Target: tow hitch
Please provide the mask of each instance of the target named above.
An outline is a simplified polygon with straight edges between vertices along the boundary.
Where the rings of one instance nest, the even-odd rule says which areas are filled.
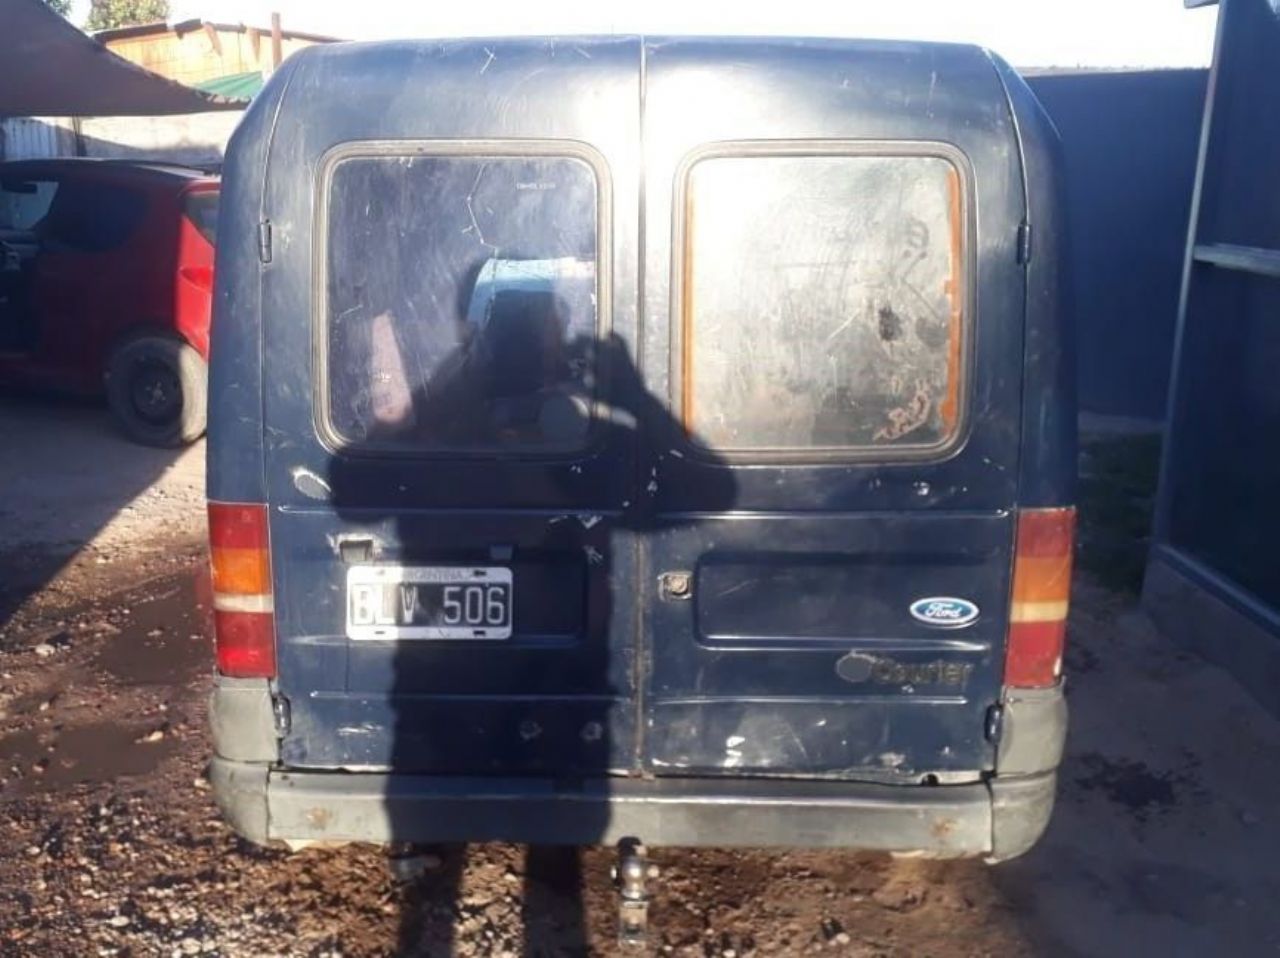
[[[644,947],[648,940],[648,909],[651,897],[646,889],[646,880],[658,878],[658,866],[648,862],[646,850],[638,839],[628,838],[620,841],[617,847],[618,859],[612,871],[612,876],[619,893],[619,944],[628,947]]]

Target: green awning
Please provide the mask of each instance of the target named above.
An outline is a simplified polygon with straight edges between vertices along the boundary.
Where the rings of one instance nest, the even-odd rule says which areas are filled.
[[[197,89],[212,94],[233,99],[249,100],[263,87],[264,79],[261,71],[251,71],[212,78],[192,85]]]

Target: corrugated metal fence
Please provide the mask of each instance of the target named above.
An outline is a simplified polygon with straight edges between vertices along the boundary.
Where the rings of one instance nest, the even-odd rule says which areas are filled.
[[[0,159],[8,160],[51,157],[76,155],[76,138],[72,121],[68,118],[15,118],[0,119]]]
[[[72,118],[0,118],[0,160],[10,160],[74,156],[177,162],[206,167],[218,167],[226,144],[242,114],[234,110],[208,113],[154,117],[84,117],[78,123]]]

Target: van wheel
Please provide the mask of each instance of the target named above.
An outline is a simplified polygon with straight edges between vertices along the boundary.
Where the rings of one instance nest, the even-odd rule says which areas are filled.
[[[130,439],[142,444],[160,447],[173,447],[192,442],[205,432],[207,405],[207,365],[194,348],[180,340],[156,336],[132,339],[115,350],[108,364],[106,386],[109,405],[117,421]]]

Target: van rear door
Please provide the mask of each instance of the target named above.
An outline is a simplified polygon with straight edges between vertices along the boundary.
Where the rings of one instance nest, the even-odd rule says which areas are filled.
[[[272,144],[263,209],[264,413],[280,690],[290,707],[281,759],[290,766],[456,773],[587,774],[634,767],[636,757],[633,592],[636,435],[622,358],[633,355],[637,308],[639,42],[619,39],[578,52],[555,42],[423,44],[385,50],[316,49],[299,58],[283,102],[281,123]]]
[[[968,779],[993,765],[985,718],[1000,694],[1016,495],[1024,292],[1017,250],[1024,209],[1016,137],[995,70],[982,53],[806,43],[803,58],[779,42],[617,40],[575,52],[553,41],[442,44],[367,55],[358,47],[314,48],[296,61],[283,107],[271,152],[262,205],[263,411],[280,689],[289,709],[281,756],[287,766],[572,776],[611,773],[803,775],[903,781]],[[387,89],[434,92],[380,110]],[[349,94],[333,98],[327,69]]]
[[[644,366],[650,393],[670,397],[671,415],[647,436],[644,498],[653,515],[641,585],[646,600],[643,764],[655,774],[806,775],[897,781],[956,781],[992,767],[993,746],[983,734],[988,709],[998,701],[1003,665],[1017,472],[1024,293],[1015,240],[1025,211],[1015,133],[995,73],[984,55],[940,57],[910,45],[854,51],[806,42],[804,58],[789,56],[782,43],[681,40],[646,45]]]

